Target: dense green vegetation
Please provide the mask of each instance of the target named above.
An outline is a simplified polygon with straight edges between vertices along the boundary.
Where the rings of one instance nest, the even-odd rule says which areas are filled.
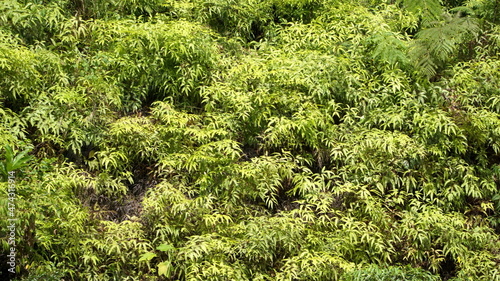
[[[19,280],[261,280],[500,280],[500,0],[1,0],[0,5],[0,141],[1,208],[2,280],[9,277]],[[8,274],[8,183],[9,171],[15,171],[16,195],[16,274]]]

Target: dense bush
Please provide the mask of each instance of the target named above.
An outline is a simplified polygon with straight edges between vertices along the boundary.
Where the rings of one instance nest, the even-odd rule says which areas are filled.
[[[500,44],[499,7],[494,0],[447,1],[331,0],[213,0],[195,1],[121,0],[105,1],[75,0],[33,1],[9,0],[0,2],[0,148],[0,190],[7,195],[14,180],[16,196],[14,213],[9,195],[0,198],[2,218],[16,217],[16,274],[9,274],[6,260],[10,250],[7,218],[1,221],[2,277],[23,280],[458,280],[500,280],[500,90]]]

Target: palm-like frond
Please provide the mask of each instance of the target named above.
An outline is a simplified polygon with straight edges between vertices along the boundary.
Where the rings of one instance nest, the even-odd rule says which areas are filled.
[[[438,68],[451,60],[461,46],[465,43],[475,38],[480,30],[477,22],[474,18],[454,16],[456,17],[449,17],[444,21],[434,23],[434,26],[422,30],[416,34],[414,42],[410,49],[410,55],[418,69],[428,77],[434,76]]]

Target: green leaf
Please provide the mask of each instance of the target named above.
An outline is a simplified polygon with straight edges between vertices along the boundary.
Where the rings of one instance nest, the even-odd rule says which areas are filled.
[[[157,250],[166,252],[169,251],[174,250],[175,248],[175,247],[169,244],[162,244],[156,248]]]
[[[168,276],[172,268],[171,263],[168,261],[157,264],[159,265],[158,266],[158,274],[161,275]]]
[[[140,257],[139,261],[146,261],[146,262],[151,260],[152,259],[157,256],[156,254],[151,252],[148,252],[144,254]]]
[[[13,159],[13,155],[14,153],[12,149],[9,145],[6,145],[5,147],[6,153],[5,158],[6,156],[6,162],[5,160],[6,165],[6,169],[7,171],[11,171],[10,167]]]
[[[15,156],[12,162],[11,170],[15,170],[23,166],[23,164],[32,159],[34,157],[27,155],[29,156],[25,156],[29,151],[29,149],[27,149]]]
[[[26,155],[29,151],[29,149],[27,149],[18,154],[14,156],[14,153],[12,148],[8,145],[5,146],[6,153],[5,155],[6,159],[4,164],[3,162],[0,168],[0,172],[1,172],[5,175],[9,172],[21,168],[25,163],[33,158],[32,156],[26,156]]]

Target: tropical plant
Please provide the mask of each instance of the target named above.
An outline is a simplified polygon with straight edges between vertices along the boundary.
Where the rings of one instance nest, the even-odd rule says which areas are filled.
[[[361,0],[351,1],[327,0],[181,0],[177,1],[141,0],[5,0],[0,5],[0,146],[6,148],[0,159],[1,192],[11,197],[0,197],[1,218],[16,215],[16,275],[7,275],[8,263],[1,262],[2,278],[21,280],[437,280],[500,280],[500,91],[500,42],[497,0]],[[11,253],[7,221],[0,221],[1,261]],[[11,202],[15,183],[15,209]]]

